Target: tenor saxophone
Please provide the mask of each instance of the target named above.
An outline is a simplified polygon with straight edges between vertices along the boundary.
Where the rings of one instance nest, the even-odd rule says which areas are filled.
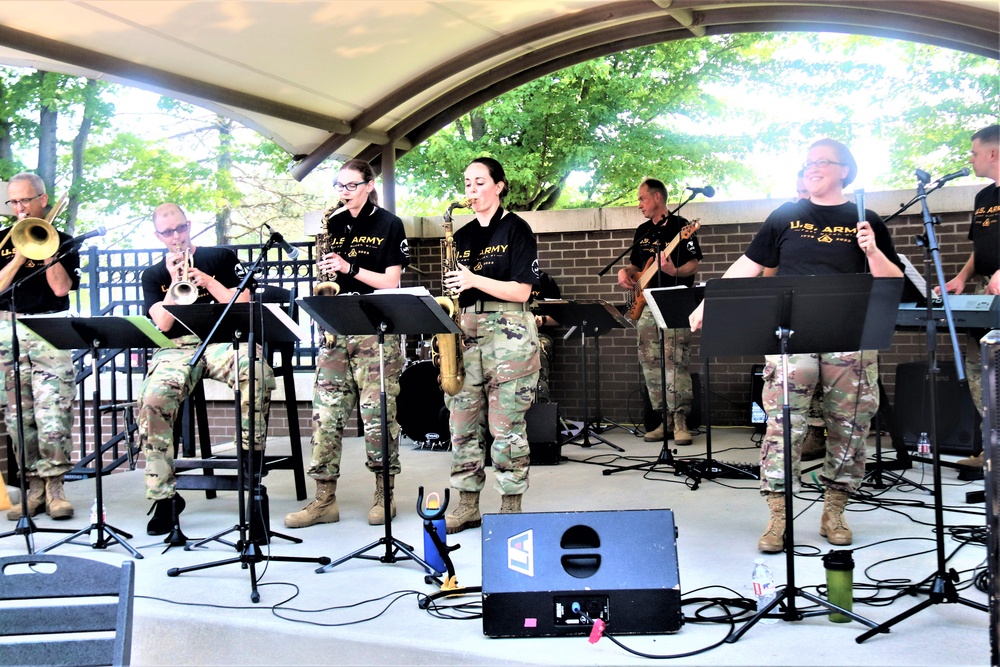
[[[439,371],[438,381],[443,391],[450,395],[456,395],[463,387],[465,375],[463,358],[458,334],[436,334],[433,339],[433,360]],[[468,199],[451,203],[444,215],[445,236],[441,242],[442,262],[442,288],[447,272],[458,270],[456,250],[453,235],[453,224],[452,211],[457,208],[470,208],[473,200]],[[460,324],[459,297],[457,293],[445,290],[444,296],[435,297],[438,302],[456,324]]]
[[[316,250],[317,264],[322,257],[334,251],[333,242],[333,237],[329,232],[329,220],[334,215],[344,206],[342,201],[325,212],[323,218],[323,229],[316,237]],[[325,272],[318,268],[316,282],[313,289],[314,296],[337,296],[340,291],[340,286],[337,282],[337,272]],[[326,331],[322,331],[324,343],[327,348],[332,348],[335,343],[335,335]]]

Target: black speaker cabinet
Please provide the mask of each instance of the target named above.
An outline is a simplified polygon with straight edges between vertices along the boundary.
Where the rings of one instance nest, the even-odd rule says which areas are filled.
[[[604,621],[610,634],[658,634],[678,632],[682,624],[676,542],[676,532],[671,509],[549,513],[487,514],[482,517],[482,548],[483,633],[490,637],[524,637],[588,635],[591,625],[581,620],[580,612]]]
[[[554,403],[535,403],[530,407],[525,416],[526,422],[526,433],[530,449],[530,465],[555,465],[560,463],[561,457],[561,441],[559,436],[558,405]]]
[[[982,426],[987,533],[987,557],[989,580],[991,664],[1000,664],[1000,505],[1000,330],[994,330],[982,339],[981,350],[983,369],[983,400],[985,416]]]
[[[980,449],[980,418],[967,388],[960,389],[953,361],[938,361],[940,371],[936,379],[935,396],[937,405],[936,418],[938,427],[937,440],[939,451],[950,454],[969,455]],[[896,371],[894,413],[897,427],[907,447],[914,452],[921,432],[930,432],[930,412],[926,362],[913,362],[898,365]]]

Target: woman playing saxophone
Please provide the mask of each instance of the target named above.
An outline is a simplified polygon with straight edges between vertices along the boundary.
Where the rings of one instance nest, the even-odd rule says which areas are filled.
[[[449,411],[453,451],[450,486],[460,492],[460,503],[446,516],[447,532],[455,533],[482,525],[478,499],[485,484],[485,436],[483,424],[487,424],[494,439],[491,451],[497,486],[503,496],[499,512],[521,512],[521,497],[528,487],[529,447],[526,435],[525,415],[532,402],[539,375],[538,339],[535,320],[527,305],[532,290],[539,282],[536,239],[525,220],[504,210],[500,202],[508,190],[503,167],[494,158],[475,159],[465,170],[465,191],[477,218],[453,234],[457,266],[445,274],[445,292],[458,294],[463,335],[462,353],[465,375],[461,390],[454,396],[444,396]]]
[[[343,431],[359,399],[365,436],[366,466],[375,476],[375,495],[367,520],[372,526],[385,524],[383,493],[390,493],[400,469],[398,450],[399,427],[396,421],[396,401],[403,362],[398,336],[386,336],[383,348],[386,389],[386,421],[388,428],[390,489],[384,489],[382,474],[379,347],[377,335],[346,336],[336,335],[322,348],[316,360],[312,447],[312,462],[308,473],[317,483],[316,497],[308,506],[285,517],[286,527],[296,528],[339,521],[336,488],[340,473]],[[398,287],[402,268],[410,263],[402,220],[377,205],[373,169],[363,160],[349,160],[339,171],[334,186],[344,205],[341,209],[326,216],[326,240],[317,261],[317,270],[325,282],[336,282],[342,294],[367,294],[376,290]],[[395,516],[394,500],[389,511]]]

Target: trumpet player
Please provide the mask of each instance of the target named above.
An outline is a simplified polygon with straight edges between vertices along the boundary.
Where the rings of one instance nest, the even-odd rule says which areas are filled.
[[[396,418],[396,402],[403,362],[398,336],[386,336],[384,347],[387,439],[389,447],[389,490],[383,488],[379,350],[377,335],[351,336],[328,336],[316,362],[311,463],[308,473],[317,483],[315,499],[300,511],[285,515],[285,527],[296,528],[339,521],[340,515],[336,494],[341,464],[343,431],[358,401],[364,430],[367,469],[374,474],[375,491],[368,519],[369,525],[384,525],[384,493],[390,493],[390,514],[395,517],[396,507],[391,497],[395,478],[400,472],[398,452],[399,428]],[[341,293],[369,294],[376,290],[398,287],[403,267],[409,264],[408,247],[402,220],[378,206],[374,171],[366,161],[354,159],[344,163],[333,184],[344,206],[331,210],[325,217],[326,228],[317,240],[317,282],[336,282]]]
[[[7,399],[6,422],[16,448],[24,444],[27,478],[27,515],[34,516],[45,510],[52,519],[63,520],[74,516],[73,505],[66,499],[63,487],[64,475],[71,469],[72,431],[74,417],[75,375],[70,351],[54,349],[25,327],[17,327],[20,362],[21,406],[16,405],[14,398],[14,373],[12,353],[11,294],[0,296],[0,362]],[[6,289],[12,284],[37,270],[38,264],[51,265],[48,270],[31,278],[15,289],[14,306],[18,315],[58,313],[70,309],[69,293],[79,287],[79,254],[75,248],[55,262],[55,254],[38,262],[28,259],[8,241],[0,249],[0,290]],[[11,177],[7,190],[8,204],[14,211],[18,219],[45,218],[48,198],[43,180],[35,174],[24,172]],[[20,503],[7,513],[8,520],[17,520],[23,513]],[[22,421],[25,443],[18,443],[17,418]],[[58,231],[58,244],[71,240],[69,235]],[[0,232],[0,237],[7,238],[8,229]]]
[[[480,495],[485,483],[485,423],[494,437],[491,452],[497,486],[502,495],[500,513],[520,512],[522,496],[528,488],[529,454],[525,415],[533,400],[540,368],[536,322],[527,305],[533,288],[540,283],[536,240],[526,221],[504,210],[502,200],[508,189],[504,169],[497,160],[485,157],[472,161],[465,170],[465,193],[477,218],[454,233],[457,268],[445,274],[445,290],[460,294],[464,384],[455,396],[446,395],[452,441],[451,487],[460,492],[460,503],[445,517],[448,534],[481,526]]]
[[[274,386],[273,371],[261,360],[255,370],[255,387],[251,390],[249,380],[250,362],[247,354],[239,354],[238,373],[234,373],[235,352],[231,344],[209,344],[196,367],[189,364],[202,341],[174,319],[164,306],[192,303],[227,303],[242,280],[237,275],[238,257],[228,248],[196,247],[191,243],[190,224],[183,210],[177,204],[165,203],[156,208],[153,215],[154,234],[169,249],[164,259],[143,271],[142,279],[145,313],[177,347],[158,349],[149,363],[148,372],[139,390],[138,403],[139,441],[146,459],[145,472],[146,498],[153,501],[146,533],[153,535],[168,534],[186,503],[177,492],[173,458],[173,428],[181,404],[201,378],[206,376],[232,386],[238,380],[242,398],[241,411],[244,448],[249,446],[250,405],[255,404],[255,448],[262,451],[271,391]],[[247,291],[240,295],[238,302],[249,302],[251,294]]]

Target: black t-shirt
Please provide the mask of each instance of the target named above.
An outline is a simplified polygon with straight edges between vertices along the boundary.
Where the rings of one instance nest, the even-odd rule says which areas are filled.
[[[197,247],[191,257],[193,266],[216,280],[227,288],[236,288],[241,280],[235,268],[240,264],[237,255],[231,249],[218,247]],[[143,271],[142,280],[145,313],[148,316],[151,307],[164,299],[172,281],[170,273],[165,266],[165,258]],[[175,338],[192,333],[176,320],[170,330],[164,333],[169,338]],[[203,285],[197,288],[197,298],[195,303],[216,303],[216,300]]]
[[[389,266],[407,266],[409,262],[409,250],[402,221],[397,216],[367,201],[355,219],[348,211],[340,208],[336,214],[327,218],[327,232],[330,236],[331,250],[358,267],[383,274]],[[336,281],[340,286],[342,294],[352,293],[365,294],[371,293],[376,289],[350,276],[338,273]]]
[[[1000,214],[1000,199],[998,195],[1000,188],[995,184],[986,187],[976,194],[975,207],[968,238],[973,241],[974,261],[974,270],[975,274],[989,278],[1000,268]]]
[[[688,222],[685,218],[670,214],[664,225],[643,238],[655,224],[652,220],[647,220],[638,227],[633,238],[633,242],[641,239],[632,251],[629,261],[634,266],[644,269],[648,261],[655,256],[657,242],[667,245],[677,236]],[[693,259],[701,260],[703,256],[696,236],[692,235],[687,239],[681,239],[670,256],[675,267],[679,268]],[[650,287],[671,287],[680,285],[693,286],[695,279],[695,275],[684,277],[672,276],[660,270],[659,275],[653,277],[649,283]]]
[[[500,281],[513,281],[536,286],[540,283],[536,239],[528,224],[516,214],[506,213],[500,206],[488,225],[484,227],[474,220],[454,233],[457,261],[466,266],[474,273]],[[479,301],[490,301],[496,298],[477,289],[470,289],[461,293],[459,300],[460,307],[468,307]]]
[[[849,202],[833,206],[817,205],[808,200],[784,204],[769,215],[745,252],[748,258],[765,267],[778,267],[778,276],[815,275],[869,272],[865,254],[857,242],[857,206]],[[886,225],[876,213],[866,209],[866,221],[870,223],[875,236],[877,246],[890,261],[902,269],[902,264],[896,252]]]
[[[57,297],[49,285],[45,273],[41,272],[15,288],[16,307],[19,314],[40,314],[66,310],[70,307],[69,295]],[[80,280],[79,275],[80,258],[78,250],[75,248],[59,261],[72,280],[71,291],[78,289]],[[45,262],[27,259],[17,272],[11,284],[26,277],[41,267]],[[13,245],[9,240],[0,251],[0,270],[12,261],[15,250]],[[0,300],[0,310],[11,311],[10,295],[8,291]],[[73,240],[69,235],[57,230],[60,244]],[[0,230],[0,239],[4,239],[11,228]]]

